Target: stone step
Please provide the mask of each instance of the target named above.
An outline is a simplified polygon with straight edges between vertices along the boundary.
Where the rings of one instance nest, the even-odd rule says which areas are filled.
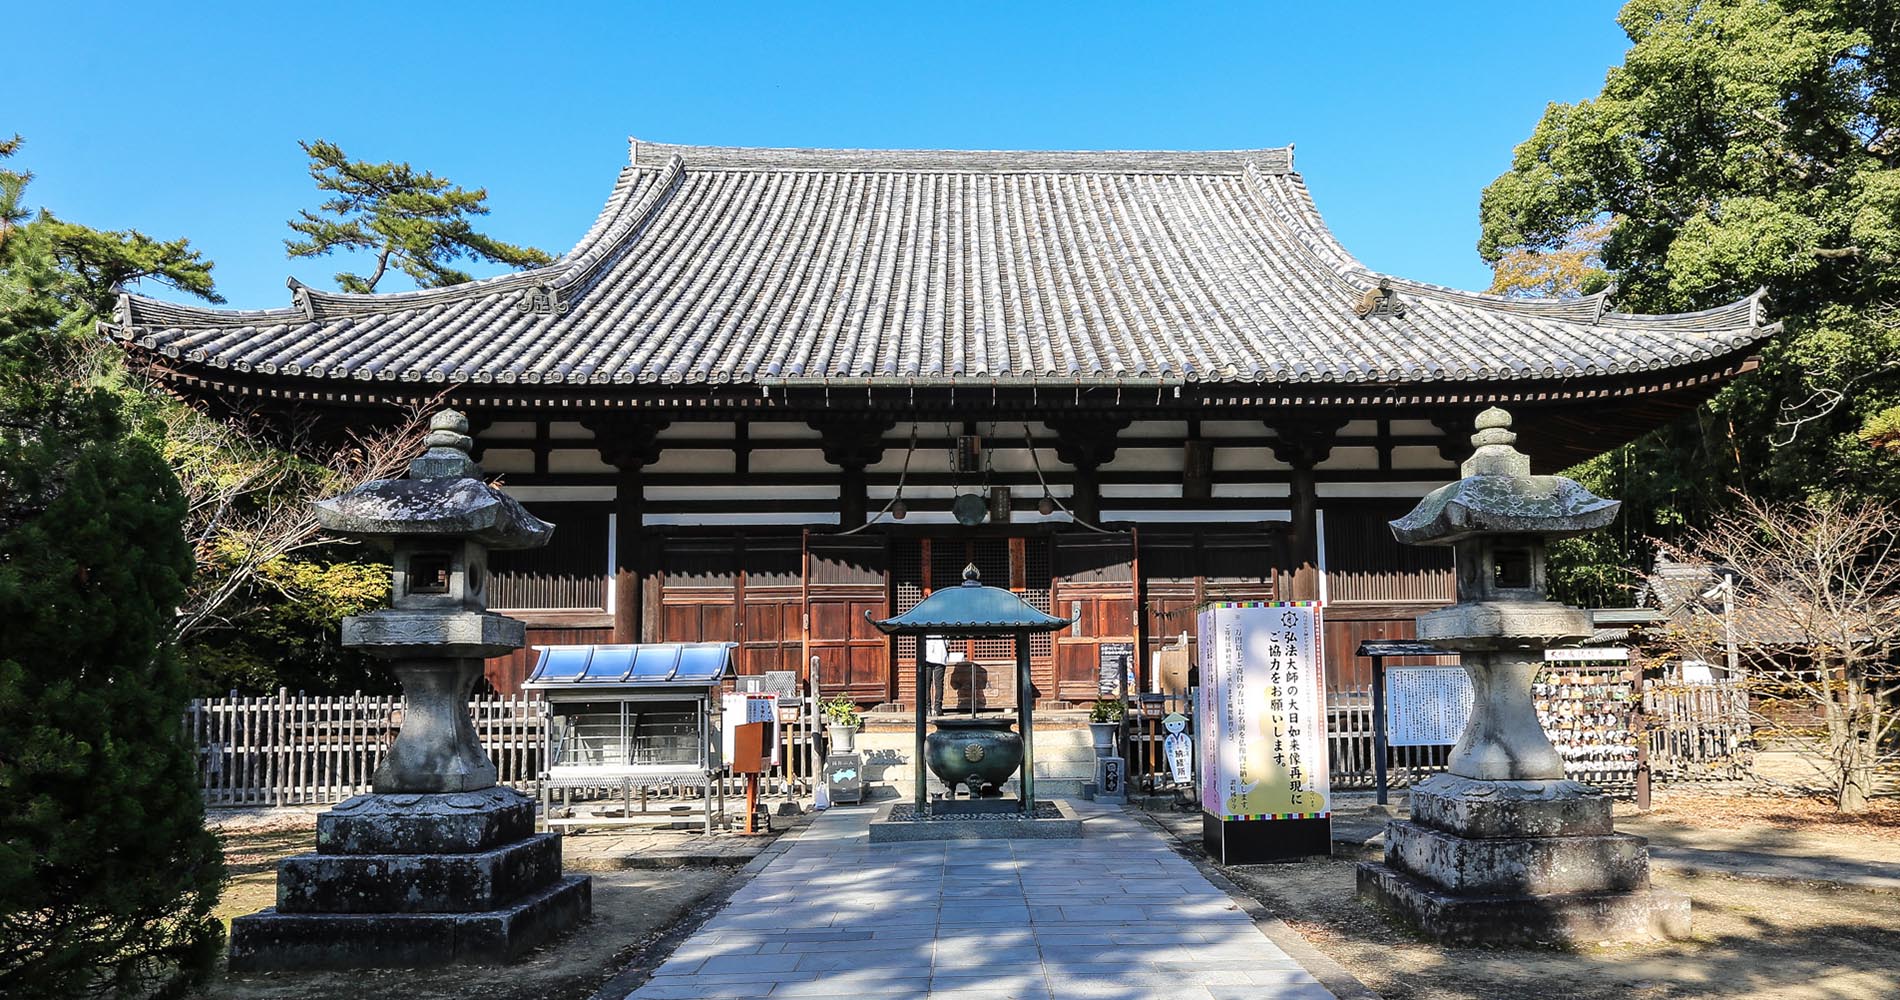
[[[233,972],[290,969],[410,968],[456,964],[498,964],[512,961],[591,914],[591,881],[585,876],[568,876],[507,907],[480,913],[283,913],[272,908],[231,921],[229,969]]]
[[[1643,889],[1650,883],[1645,839],[1623,834],[1513,838],[1464,838],[1409,821],[1392,821],[1386,829],[1385,865],[1415,876],[1453,896],[1613,892]]]
[[[1685,895],[1652,887],[1619,892],[1501,896],[1454,896],[1384,864],[1362,862],[1357,872],[1359,897],[1406,920],[1437,941],[1456,944],[1561,944],[1687,937],[1691,929],[1690,902]]]
[[[459,913],[495,911],[558,880],[561,874],[561,835],[546,832],[489,851],[465,854],[303,854],[279,862],[277,911],[284,913]]]

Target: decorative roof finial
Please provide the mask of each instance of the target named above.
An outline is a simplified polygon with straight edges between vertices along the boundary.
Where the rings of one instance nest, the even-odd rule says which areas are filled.
[[[962,573],[963,581],[963,586],[972,587],[981,586],[980,577],[980,572],[973,562],[966,565]]]
[[[1475,449],[1472,455],[1460,466],[1464,476],[1483,475],[1530,476],[1530,465],[1528,457],[1513,447],[1517,436],[1512,430],[1512,416],[1506,411],[1497,407],[1490,407],[1478,414],[1473,423],[1475,431],[1470,440]]]
[[[474,478],[479,476],[481,470],[469,455],[474,441],[466,432],[469,426],[466,416],[453,409],[443,409],[430,419],[430,431],[423,441],[427,451],[409,463],[408,476],[412,479]]]

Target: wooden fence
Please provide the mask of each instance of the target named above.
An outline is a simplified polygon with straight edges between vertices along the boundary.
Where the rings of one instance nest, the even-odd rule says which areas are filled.
[[[398,695],[309,696],[281,690],[275,695],[195,699],[183,717],[187,736],[195,745],[202,792],[208,805],[308,805],[333,803],[368,791],[376,767],[401,726],[404,699]],[[468,703],[477,735],[497,767],[499,783],[532,794],[541,773],[545,724],[542,700],[516,694],[476,697]],[[815,721],[801,701],[797,719],[780,726],[786,748],[766,785],[771,792],[809,796],[819,763],[814,751]],[[658,788],[651,793],[663,799],[675,793]]]
[[[281,690],[275,695],[194,699],[184,716],[187,734],[197,748],[201,786],[208,805],[295,805],[332,803],[368,790],[372,775],[401,725],[404,699],[395,695],[308,696]],[[498,769],[500,783],[522,790],[529,790],[540,767],[543,726],[539,701],[520,695],[481,697],[469,703],[476,731]]]
[[[371,776],[401,724],[402,698],[391,695],[304,696],[281,691],[274,695],[193,700],[183,722],[196,747],[204,801],[214,805],[299,805],[332,803],[369,790]],[[1651,771],[1659,779],[1736,778],[1746,776],[1752,755],[1747,695],[1739,681],[1699,685],[1649,686],[1643,693],[1644,728],[1649,735]],[[541,768],[544,716],[540,699],[518,694],[474,698],[469,705],[478,736],[497,766],[501,783],[532,794]],[[1370,689],[1362,686],[1329,691],[1327,706],[1331,784],[1336,789],[1372,789],[1374,744]],[[783,725],[784,763],[767,778],[767,791],[791,798],[810,795],[818,769],[817,722],[805,699],[796,700],[798,718]],[[1449,746],[1388,747],[1388,784],[1403,788],[1444,769]],[[1576,778],[1621,791],[1626,783],[1620,768],[1611,774],[1583,759],[1569,759]],[[1133,775],[1141,779],[1156,770],[1146,732],[1135,733]],[[1191,711],[1188,704],[1169,702],[1165,709]]]
[[[1748,776],[1753,758],[1748,696],[1740,681],[1644,687],[1640,724],[1648,738],[1650,771],[1654,780],[1740,779]],[[1618,698],[1605,698],[1596,711],[1606,716],[1620,716],[1607,738],[1576,739],[1576,730],[1546,719],[1547,730],[1565,759],[1567,776],[1625,796],[1634,791],[1636,719],[1627,717],[1633,706]],[[1338,790],[1374,788],[1374,737],[1369,686],[1329,690],[1327,706],[1331,785]],[[1388,747],[1388,786],[1405,787],[1445,769],[1450,746]]]
[[[1328,690],[1327,703],[1330,782],[1334,789],[1362,790],[1375,788],[1375,739],[1370,685]],[[1407,787],[1444,769],[1450,746],[1387,746],[1387,778],[1389,787]]]
[[[1754,762],[1749,696],[1743,681],[1728,680],[1702,684],[1649,685],[1643,691],[1643,710],[1648,735],[1652,775],[1660,779],[1694,780],[1746,778]]]

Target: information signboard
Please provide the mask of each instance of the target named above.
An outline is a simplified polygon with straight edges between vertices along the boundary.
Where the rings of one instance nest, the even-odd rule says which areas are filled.
[[[734,760],[735,747],[734,740],[737,726],[757,722],[767,723],[766,738],[769,745],[769,763],[775,767],[780,763],[779,698],[776,693],[748,692],[735,692],[722,695],[722,723],[724,760]]]
[[[1462,667],[1396,667],[1385,670],[1386,693],[1385,698],[1387,741],[1390,746],[1422,746],[1455,744],[1463,732],[1471,710],[1473,694],[1468,674]]]
[[[1134,659],[1134,644],[1122,642],[1108,642],[1099,644],[1098,683],[1098,694],[1103,697],[1115,697],[1123,694],[1123,684],[1129,684],[1128,690],[1133,690],[1132,680]]]
[[[1331,815],[1325,723],[1319,609],[1314,603],[1233,602],[1213,605],[1199,615],[1201,685],[1197,729],[1201,741],[1202,805],[1207,816],[1223,821],[1321,820]]]

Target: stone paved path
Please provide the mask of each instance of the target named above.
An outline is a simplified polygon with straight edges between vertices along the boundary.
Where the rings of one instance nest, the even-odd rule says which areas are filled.
[[[1266,937],[1246,914],[1149,828],[1119,811],[1088,810],[1084,839],[1066,841],[977,841],[869,846],[870,807],[839,807],[822,814],[677,950],[629,1000],[693,1000],[730,997],[889,998],[1167,1000],[1330,1000],[1332,994]]]

